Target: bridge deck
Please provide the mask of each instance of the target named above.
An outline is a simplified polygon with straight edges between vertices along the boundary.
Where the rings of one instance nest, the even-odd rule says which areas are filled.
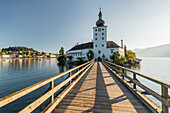
[[[81,78],[81,79],[76,85],[66,96],[61,102],[53,111],[54,113],[65,112],[69,113],[86,112],[96,112],[109,113],[113,112],[118,113],[125,113],[131,112],[136,113],[134,112],[143,113],[150,113],[149,109],[142,103],[138,100],[138,98],[133,95],[117,78],[104,67],[102,63],[98,63],[96,62],[88,73]]]

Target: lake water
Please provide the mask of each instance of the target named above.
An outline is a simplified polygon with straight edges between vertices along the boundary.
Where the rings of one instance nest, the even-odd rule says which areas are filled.
[[[67,70],[73,67],[69,66],[58,66],[57,64],[57,60],[54,58],[51,59],[42,59],[41,61],[33,59],[17,59],[10,61],[9,60],[5,61],[0,60],[0,98],[7,95],[31,85],[48,78]],[[139,72],[147,75],[160,80],[170,83],[170,58],[142,58],[142,60],[141,64],[135,67],[132,67],[132,69]],[[12,113],[16,112],[20,110],[30,103],[34,101],[34,100],[42,95],[47,90],[49,86],[47,85],[29,94],[6,106],[2,108],[0,108],[0,113]],[[140,81],[154,90],[160,93],[161,89],[160,85],[158,85],[154,83],[140,77],[137,77]],[[150,98],[155,102],[160,105],[160,102],[150,96],[147,96]],[[42,108],[38,108],[33,112],[38,112]],[[66,78],[60,78],[58,81],[64,80]]]
[[[57,61],[55,58],[52,58],[48,59],[41,59],[41,61],[34,59],[23,59],[5,60],[7,61],[0,60],[0,98],[8,95],[24,88],[41,81],[60,73],[73,67],[75,66],[58,66]],[[8,105],[3,107],[4,108],[0,108],[0,113],[13,113],[18,111],[25,107],[25,105],[27,105],[32,102],[37,98],[41,96],[49,87],[49,84],[45,86],[32,93],[28,94],[28,95],[23,97]],[[61,81],[65,79],[66,78],[59,78],[58,82],[59,81]],[[40,108],[37,110],[34,111],[37,112]],[[31,94],[33,95],[35,96],[31,96]]]
[[[170,83],[170,58],[158,58],[144,57],[146,58],[142,58],[142,61],[140,65],[132,67],[130,68],[136,71],[146,75],[165,82]],[[141,80],[139,81],[153,90],[159,93],[160,95],[161,93],[161,85],[159,85],[155,83],[141,77],[138,77],[137,75],[138,80]],[[160,106],[161,106],[161,104],[158,100],[151,96],[147,95],[147,97],[148,97],[152,100],[157,104]],[[170,95],[170,91],[169,89],[169,93]],[[128,74],[130,74],[129,72]]]

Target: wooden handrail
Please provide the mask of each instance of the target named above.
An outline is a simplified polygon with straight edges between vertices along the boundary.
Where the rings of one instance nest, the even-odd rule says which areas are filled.
[[[35,101],[33,102],[29,105],[19,112],[20,113],[31,112],[44,102],[46,100],[53,94],[61,88],[75,77],[81,72],[85,69],[90,65],[92,64],[90,63],[84,67],[79,71],[75,73],[75,74],[71,76],[67,79],[59,84],[55,87],[46,93]]]
[[[54,80],[68,73],[80,68],[81,67],[85,66],[86,67],[86,66],[91,64],[95,61],[90,61],[88,62],[83,64],[79,66],[73,68],[64,72],[54,76],[42,81],[32,85],[16,92],[4,97],[0,98],[0,107],[2,107],[22,97],[25,95],[26,95],[31,92],[51,82],[54,82]],[[79,72],[80,73],[81,71],[79,70],[77,73]],[[84,69],[86,68],[83,68],[81,70]]]
[[[161,85],[163,85],[161,84],[166,85],[164,86],[170,88],[170,83],[169,83],[156,79],[143,74],[130,69],[120,66],[110,62],[106,61],[103,61],[112,65],[120,68],[128,71],[136,74],[142,77],[152,81]]]
[[[164,113],[168,113],[168,107],[170,107],[170,98],[168,94],[168,88],[170,88],[170,84],[159,80],[153,78],[137,72],[127,68],[123,67],[107,61],[103,61],[103,62],[107,67],[112,69],[114,71],[120,74],[123,77],[121,78],[123,81],[127,81],[123,78],[125,77],[131,81],[132,84],[133,82],[133,86],[132,89],[136,90],[136,85],[137,85],[144,90],[145,90],[146,94],[150,94],[151,95],[157,99],[162,102],[162,110],[160,110]],[[148,87],[139,82],[136,77],[138,75],[149,80],[158,84],[161,85],[162,93],[161,95],[158,93],[154,91]],[[133,78],[132,78],[125,73],[124,70],[128,71],[132,73],[133,73]],[[122,69],[122,72],[115,68],[116,67]]]

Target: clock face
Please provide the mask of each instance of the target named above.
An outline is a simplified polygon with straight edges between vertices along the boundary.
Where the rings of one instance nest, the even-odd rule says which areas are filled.
[[[98,28],[99,33],[101,30],[101,28]]]

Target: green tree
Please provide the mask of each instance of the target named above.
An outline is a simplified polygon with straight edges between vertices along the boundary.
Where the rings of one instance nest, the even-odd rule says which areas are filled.
[[[62,46],[59,52],[60,54],[60,55],[57,59],[59,63],[59,64],[64,65],[66,60],[66,54],[64,54],[64,48]]]
[[[84,62],[85,57],[79,57],[77,58],[78,62],[79,65],[84,63],[85,61]]]
[[[73,58],[73,56],[67,56],[67,57],[69,60],[71,62]]]
[[[86,55],[87,55],[88,60],[91,61],[94,57],[94,52],[91,50],[89,50]]]
[[[127,50],[127,57],[133,59],[137,58],[136,57],[136,53],[132,52],[131,50]]]
[[[127,55],[127,48],[125,44],[124,47],[125,57],[129,57]]]
[[[110,59],[112,59],[114,64],[116,60],[120,58],[120,56],[119,52],[115,52],[111,55],[113,56],[110,56]]]
[[[64,56],[64,48],[62,46],[59,52],[61,56]]]

